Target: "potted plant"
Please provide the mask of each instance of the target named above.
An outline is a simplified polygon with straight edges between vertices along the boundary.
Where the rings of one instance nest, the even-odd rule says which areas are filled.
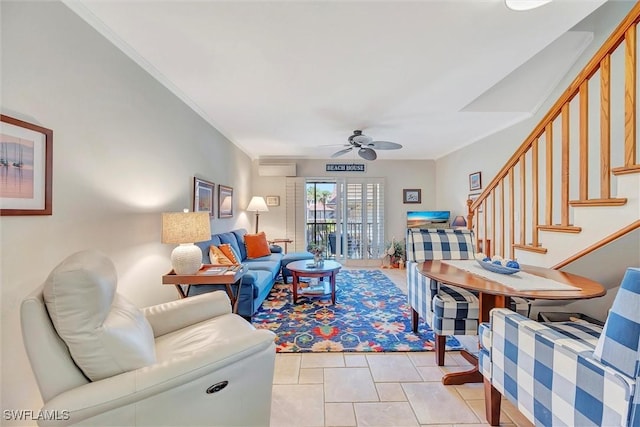
[[[387,257],[388,255],[390,263],[393,267],[398,268],[401,260],[404,261],[405,253],[404,241],[396,241],[393,238],[392,241],[386,244],[385,251]]]
[[[307,251],[313,254],[314,256],[314,261],[316,265],[320,265],[324,262],[323,256],[326,250],[325,246],[320,244],[314,243],[312,243],[307,246]]]

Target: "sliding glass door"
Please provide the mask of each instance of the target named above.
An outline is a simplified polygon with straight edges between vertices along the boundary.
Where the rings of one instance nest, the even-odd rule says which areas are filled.
[[[306,241],[324,245],[326,249],[326,257],[341,260],[356,260],[377,259],[381,257],[384,250],[384,183],[382,179],[347,179],[316,180],[308,179],[305,184],[306,194],[305,212],[306,224]]]

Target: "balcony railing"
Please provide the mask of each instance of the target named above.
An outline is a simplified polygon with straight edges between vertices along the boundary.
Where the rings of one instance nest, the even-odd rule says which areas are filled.
[[[365,250],[362,243],[364,241],[371,241],[369,236],[373,236],[373,223],[347,223],[345,240],[347,244],[347,249],[345,253],[344,245],[337,240],[336,233],[337,224],[333,222],[314,222],[306,224],[306,235],[308,243],[314,242],[317,244],[323,245],[326,249],[325,258],[334,258],[339,245],[341,254],[351,259],[355,259],[372,258],[371,250],[366,251],[367,257],[364,256]]]

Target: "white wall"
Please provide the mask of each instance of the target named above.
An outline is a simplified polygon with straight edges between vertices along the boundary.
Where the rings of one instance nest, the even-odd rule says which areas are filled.
[[[390,241],[392,237],[403,240],[406,230],[406,212],[410,210],[425,210],[436,209],[436,203],[435,162],[431,160],[378,160],[370,162],[364,160],[342,161],[310,159],[294,159],[288,158],[287,162],[297,164],[297,177],[327,177],[346,178],[350,177],[363,178],[385,178],[385,225],[386,241]],[[283,236],[286,228],[285,205],[285,191],[286,177],[258,177],[258,161],[253,162],[254,195],[264,196],[269,195],[279,195],[281,203],[279,207],[272,208],[267,212],[260,215],[260,229],[264,231],[269,238]],[[366,173],[350,172],[340,173],[326,172],[326,163],[366,163]],[[403,189],[414,188],[421,189],[421,204],[402,204]],[[452,215],[465,214],[462,209],[452,209]],[[449,207],[441,206],[442,210],[449,210]],[[250,221],[255,221],[253,215]]]
[[[251,225],[239,206],[245,206],[250,195],[251,161],[225,138],[61,3],[55,2],[1,2],[2,81],[2,113],[49,128],[53,130],[53,216],[0,217],[1,297],[1,338],[2,409],[40,409],[40,397],[22,344],[19,316],[19,301],[43,282],[51,269],[70,253],[87,248],[99,248],[114,260],[119,276],[119,291],[140,307],[174,299],[178,296],[173,287],[161,285],[161,276],[170,269],[169,256],[173,246],[160,244],[160,212],[191,208],[192,178],[196,175],[216,183],[234,186],[236,198],[235,215],[232,219],[213,219],[213,232]]]

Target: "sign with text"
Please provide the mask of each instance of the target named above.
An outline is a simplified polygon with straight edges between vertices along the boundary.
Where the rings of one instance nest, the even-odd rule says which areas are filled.
[[[347,164],[343,163],[329,164],[329,162],[326,166],[326,171],[329,172],[366,172],[366,165],[363,163],[351,163]]]

